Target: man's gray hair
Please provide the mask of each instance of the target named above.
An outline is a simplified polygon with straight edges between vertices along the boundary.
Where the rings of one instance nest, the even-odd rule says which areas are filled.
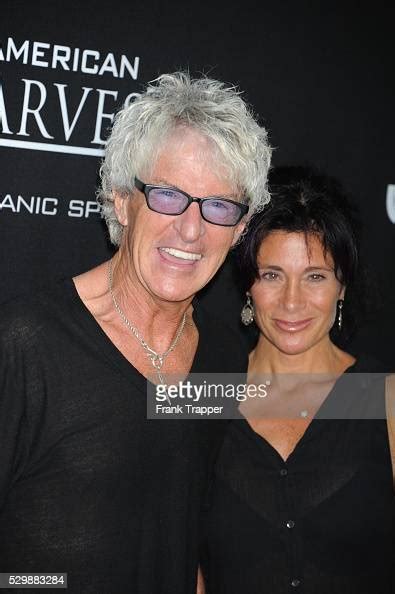
[[[105,156],[100,169],[101,186],[98,192],[98,200],[102,208],[102,214],[107,223],[112,243],[119,246],[122,235],[122,226],[117,220],[114,208],[113,192],[129,195],[134,187],[134,178],[143,174],[149,175],[149,171],[155,166],[155,160],[168,137],[180,127],[192,128],[212,141],[218,157],[218,166],[224,166],[228,177],[240,195],[249,205],[248,219],[270,200],[267,188],[267,177],[271,156],[271,149],[268,143],[266,130],[258,124],[253,114],[235,87],[227,87],[224,83],[204,77],[193,79],[185,71],[171,74],[165,74],[148,84],[146,91],[131,104],[118,112],[105,151]]]

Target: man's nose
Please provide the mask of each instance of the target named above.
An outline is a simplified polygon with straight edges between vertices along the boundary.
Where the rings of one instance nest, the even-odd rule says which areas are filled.
[[[174,225],[180,235],[182,240],[187,243],[192,243],[200,239],[200,237],[205,233],[205,222],[201,215],[199,205],[197,202],[192,202],[183,214],[175,216]]]

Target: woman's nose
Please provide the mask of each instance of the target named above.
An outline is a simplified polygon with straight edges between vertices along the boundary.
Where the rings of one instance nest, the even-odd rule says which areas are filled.
[[[304,292],[297,279],[292,279],[287,281],[284,288],[283,297],[283,304],[286,310],[291,311],[296,311],[304,307],[305,301]]]

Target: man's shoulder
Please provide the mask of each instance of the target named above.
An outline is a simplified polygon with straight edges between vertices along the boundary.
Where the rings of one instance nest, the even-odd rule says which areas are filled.
[[[213,364],[218,363],[218,369],[225,368],[230,371],[237,372],[243,372],[247,369],[248,359],[248,349],[245,341],[240,332],[225,321],[221,315],[212,311],[200,302],[196,302],[196,320],[199,332],[203,340],[207,341],[207,344],[201,345],[208,353],[212,352]]]
[[[60,318],[62,312],[67,307],[67,303],[70,298],[70,286],[71,280],[61,280],[52,282],[49,286],[39,288],[33,291],[18,294],[4,302],[0,308],[0,339],[3,345],[8,344],[27,344],[33,342],[37,336],[43,336],[50,326]]]
[[[235,339],[238,343],[240,337],[236,329],[228,323],[226,321],[224,316],[219,312],[211,310],[207,305],[207,304],[195,298],[193,302],[195,309],[198,327],[227,338],[228,339]]]

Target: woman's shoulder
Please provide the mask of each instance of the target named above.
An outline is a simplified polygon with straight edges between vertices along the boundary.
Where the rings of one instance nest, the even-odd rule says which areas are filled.
[[[362,352],[355,355],[355,360],[354,364],[349,367],[346,371],[348,373],[360,373],[385,374],[390,373],[395,371],[395,369],[389,369],[389,366],[374,355],[367,352]]]

